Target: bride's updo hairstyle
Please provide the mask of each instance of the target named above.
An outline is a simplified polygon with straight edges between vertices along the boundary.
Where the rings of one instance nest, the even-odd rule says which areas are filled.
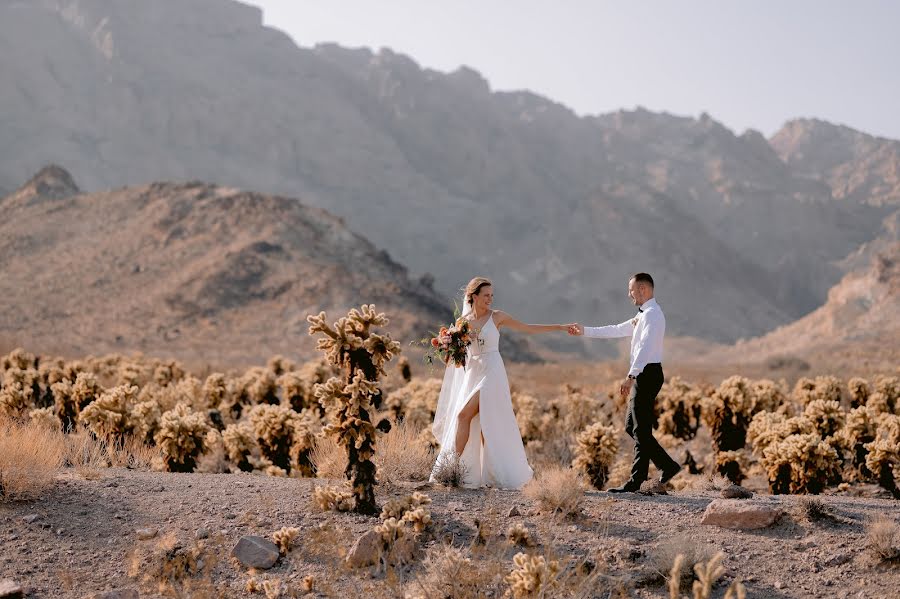
[[[465,289],[465,301],[467,305],[471,307],[474,302],[474,296],[479,294],[482,288],[488,286],[492,286],[492,282],[488,279],[484,277],[474,277],[467,285]]]

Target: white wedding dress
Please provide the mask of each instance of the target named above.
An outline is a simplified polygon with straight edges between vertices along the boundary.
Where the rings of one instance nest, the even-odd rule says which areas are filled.
[[[493,312],[478,335],[483,342],[475,341],[469,346],[466,367],[447,366],[444,377],[432,430],[440,446],[440,451],[431,476],[433,482],[440,463],[454,454],[457,426],[457,416],[475,394],[480,391],[479,412],[471,421],[468,441],[460,457],[467,470],[463,486],[471,488],[486,486],[505,489],[519,489],[532,478],[533,472],[527,461],[523,444],[512,407],[508,378],[499,350],[500,333],[493,319]]]

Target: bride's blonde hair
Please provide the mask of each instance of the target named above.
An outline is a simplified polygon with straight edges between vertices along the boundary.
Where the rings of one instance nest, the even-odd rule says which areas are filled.
[[[465,302],[471,307],[475,301],[473,296],[478,295],[482,288],[486,286],[492,286],[492,282],[488,279],[484,277],[474,277],[467,285],[465,289]]]

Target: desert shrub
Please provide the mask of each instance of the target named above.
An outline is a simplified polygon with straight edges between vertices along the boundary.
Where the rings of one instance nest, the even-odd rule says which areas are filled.
[[[267,367],[277,378],[289,372],[295,371],[297,368],[297,364],[293,361],[281,355],[277,355],[270,358],[267,362]]]
[[[62,430],[62,424],[54,409],[49,407],[45,408],[34,409],[29,412],[28,416],[31,423],[42,427],[57,430]]]
[[[21,381],[6,382],[1,390],[0,388],[0,416],[14,418],[24,417],[34,405],[33,399],[34,395],[31,385],[23,385]]]
[[[30,368],[36,368],[38,361],[35,355],[28,352],[21,348],[17,348],[0,358],[0,370],[5,371],[16,369],[24,370]]]
[[[165,468],[171,472],[193,472],[196,466],[197,457],[205,450],[205,438],[210,429],[203,413],[193,412],[187,404],[179,403],[173,409],[166,412],[161,417],[159,430],[154,438],[163,452]]]
[[[66,448],[64,436],[59,429],[53,429],[29,422],[16,421],[0,415],[0,500],[17,500],[35,498],[53,485],[54,480],[66,457]]]
[[[155,366],[153,373],[153,381],[163,388],[173,383],[176,383],[186,376],[186,372],[182,366],[176,360],[154,360]]]
[[[733,451],[719,451],[714,454],[715,471],[732,483],[740,485],[746,477],[744,473],[747,467],[746,450],[735,450]]]
[[[378,448],[374,458],[379,481],[391,483],[401,481],[423,481],[428,479],[434,462],[434,453],[430,446],[420,437],[416,428],[405,421],[392,425],[391,430],[380,438]]]
[[[162,410],[158,402],[153,398],[141,400],[141,396],[139,394],[138,401],[130,408],[129,417],[130,428],[135,436],[145,443],[151,443],[155,442],[155,436],[159,430],[162,416]]]
[[[348,453],[347,477],[351,479],[357,512],[368,514],[377,513],[374,491],[376,480],[376,466],[372,460],[378,430],[372,420],[373,412],[380,402],[380,391],[377,386],[378,379],[385,374],[384,366],[401,347],[387,335],[374,333],[372,327],[385,327],[389,322],[383,313],[377,313],[372,305],[363,305],[360,311],[355,309],[332,326],[327,323],[325,312],[308,317],[310,335],[321,335],[316,347],[324,352],[328,360],[345,371],[344,381],[335,377],[315,386],[315,397],[327,410],[329,422],[325,429],[326,433],[335,437]]]
[[[555,466],[550,466],[538,472],[532,480],[524,486],[523,493],[537,504],[542,512],[552,514],[560,514],[564,516],[576,515],[580,511],[584,496],[584,492],[580,478],[574,469]]]
[[[595,423],[587,428],[576,437],[577,446],[572,466],[582,471],[593,486],[598,490],[602,490],[608,481],[610,467],[618,451],[618,442],[619,432],[616,428],[599,423]]]
[[[701,390],[676,376],[664,384],[657,398],[655,406],[656,415],[659,431],[664,434],[669,434],[679,439],[690,440],[695,436],[700,425],[701,405],[703,395]]]
[[[77,403],[73,398],[73,384],[67,380],[62,380],[51,385],[51,391],[54,402],[54,410],[60,421],[62,429],[67,431],[75,428],[80,409]]]
[[[413,595],[418,597],[473,598],[480,596],[490,588],[489,582],[481,579],[478,564],[467,555],[462,549],[449,545],[441,545],[432,548],[427,551],[421,574],[412,586],[422,591],[421,595]]]

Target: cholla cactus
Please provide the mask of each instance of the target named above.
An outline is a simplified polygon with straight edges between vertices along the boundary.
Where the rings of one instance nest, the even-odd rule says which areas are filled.
[[[328,413],[330,422],[324,430],[346,448],[348,455],[347,476],[351,479],[357,512],[371,514],[378,512],[375,500],[376,468],[372,460],[376,438],[376,428],[372,421],[373,410],[378,406],[381,394],[376,384],[379,377],[385,375],[385,365],[401,347],[387,335],[375,334],[371,328],[384,326],[389,323],[384,314],[375,312],[374,306],[364,304],[360,311],[354,309],[332,327],[327,324],[325,312],[308,317],[310,335],[322,335],[316,347],[325,353],[329,361],[345,370],[346,374],[344,381],[334,378],[315,386],[315,396]]]
[[[4,415],[15,418],[20,417],[27,413],[34,406],[32,388],[29,386],[25,387],[19,382],[7,383],[0,390],[0,415]]]
[[[297,370],[296,364],[292,361],[280,355],[276,355],[269,359],[267,363],[267,367],[276,377],[280,377],[286,373]]]
[[[615,428],[598,422],[587,428],[577,436],[577,447],[575,451],[576,456],[572,463],[573,467],[579,469],[585,473],[593,486],[599,490],[603,489],[607,483],[610,467],[618,451],[618,443],[619,431]]]
[[[792,395],[794,400],[804,406],[815,400],[834,401],[840,402],[843,394],[843,386],[838,378],[831,376],[818,376],[814,380],[804,377],[799,379],[794,388]]]
[[[743,472],[747,465],[745,450],[734,450],[736,451],[715,452],[715,461],[716,471],[723,476],[729,479],[732,483],[740,485],[746,477],[744,476]]]
[[[837,431],[843,426],[845,415],[840,406],[839,401],[831,400],[815,399],[806,404],[803,415],[812,421],[817,431],[824,440],[834,436]]]
[[[761,463],[766,470],[771,492],[775,494],[789,493],[818,494],[829,484],[834,484],[840,481],[840,465],[839,456],[835,448],[815,433],[791,434],[782,440],[772,443],[762,452]]]
[[[131,432],[133,422],[130,416],[131,407],[138,393],[138,388],[134,386],[121,385],[108,390],[82,410],[79,416],[79,421],[88,426],[93,433],[99,437],[120,442]],[[78,382],[82,380],[80,375],[76,385],[76,392],[79,386]]]
[[[408,511],[403,515],[402,522],[410,524],[416,533],[422,533],[431,523],[432,519],[429,511],[423,507],[418,507]]]
[[[879,376],[875,378],[874,390],[867,403],[871,408],[877,412],[886,413],[898,413],[900,410],[900,378],[896,377]]]
[[[316,487],[313,491],[313,499],[315,504],[324,511],[330,511],[347,512],[353,510],[355,506],[355,495],[350,491],[340,489],[336,487],[328,486]]]
[[[701,405],[703,394],[699,388],[689,384],[676,376],[665,383],[659,394],[655,405],[659,431],[663,434],[669,434],[679,439],[686,440],[692,439],[696,434],[700,424]]]
[[[844,425],[835,436],[837,443],[850,454],[852,467],[849,471],[850,479],[867,480],[872,477],[872,473],[865,464],[868,451],[865,446],[875,440],[876,430],[876,413],[865,405],[859,405],[848,413]]]
[[[293,371],[286,372],[279,376],[276,383],[281,390],[282,405],[286,405],[297,412],[313,407],[312,394],[308,388],[306,382],[298,372]]]
[[[411,382],[412,378],[412,372],[410,363],[408,359],[404,356],[399,359],[398,364],[398,369],[400,372],[401,376],[406,383]]]
[[[51,384],[51,390],[54,400],[54,410],[61,423],[63,431],[70,431],[74,429],[76,425],[79,412],[78,404],[73,398],[73,385],[67,379]]]
[[[143,442],[149,444],[153,444],[155,436],[159,429],[162,416],[162,410],[158,402],[151,398],[136,402],[130,409],[129,419],[130,427],[137,438]]]
[[[202,413],[193,412],[187,404],[179,403],[175,408],[164,413],[161,418],[159,431],[155,435],[156,444],[163,450],[166,469],[171,472],[192,472],[196,466],[196,459],[205,449],[204,445],[207,433],[212,430]]]
[[[531,547],[535,546],[535,543],[528,528],[522,523],[514,523],[507,531],[507,541],[512,545],[527,547]]]
[[[512,595],[517,599],[547,596],[550,590],[555,586],[560,569],[558,561],[548,561],[542,556],[535,556],[524,553],[518,553],[513,557],[514,569],[506,576],[505,581],[509,584]]]
[[[62,427],[62,423],[56,414],[54,408],[43,408],[31,410],[29,413],[29,419],[32,423],[45,428],[56,430],[60,430]]]
[[[79,372],[77,376],[71,392],[71,399],[77,407],[73,412],[80,413],[87,406],[99,398],[104,392],[95,375],[88,372]],[[134,385],[125,385],[130,389]]]
[[[173,360],[161,361],[157,360],[153,375],[153,379],[159,386],[163,387],[181,380],[186,374],[184,369],[178,362]]]
[[[866,458],[866,466],[873,473],[877,473],[879,485],[890,491],[895,498],[900,499],[900,490],[897,486],[894,473],[900,464],[900,416],[892,414],[879,414],[876,424],[877,428],[875,438],[872,442],[865,445],[868,454]]]
[[[397,420],[402,420],[417,428],[429,427],[434,417],[440,393],[442,383],[441,379],[431,378],[429,379],[417,379],[390,393],[385,400],[384,407],[391,412],[392,416]]]
[[[847,386],[850,397],[851,408],[855,408],[866,404],[870,395],[870,390],[868,382],[864,378],[854,377],[849,380]]]
[[[205,380],[201,390],[202,402],[205,408],[210,409],[218,409],[225,404],[229,391],[226,376],[221,373],[211,373]]]
[[[541,436],[542,432],[542,411],[540,403],[537,399],[530,395],[519,392],[513,392],[511,397],[514,411],[522,440],[526,445],[531,441]]]
[[[252,471],[253,467],[250,463],[249,458],[253,450],[256,446],[255,438],[253,429],[249,423],[245,422],[228,425],[222,433],[223,446],[228,459],[235,463],[239,470],[247,472]]]
[[[282,555],[286,555],[291,550],[294,540],[299,536],[300,529],[295,527],[283,527],[271,535],[275,544],[279,546]]]
[[[31,368],[36,368],[38,362],[36,356],[28,352],[21,348],[16,348],[8,354],[4,356],[0,360],[0,370],[5,371],[13,369],[18,369],[23,370]]]
[[[314,417],[308,414],[301,415],[286,406],[261,404],[253,407],[249,413],[249,419],[258,445],[263,455],[275,465],[289,474],[294,466],[304,475],[310,476],[314,474],[309,456],[317,430]]]
[[[717,452],[726,452],[740,450],[745,446],[748,426],[753,416],[756,403],[752,382],[742,376],[732,376],[721,383],[712,396],[704,400],[702,414],[705,423],[709,426]],[[742,474],[734,471],[733,467],[723,468],[736,478],[742,478]],[[721,475],[726,475],[724,471],[719,471]],[[731,481],[737,483],[736,479]]]
[[[431,504],[431,500],[429,496],[419,492],[414,492],[413,494],[403,498],[389,501],[383,508],[380,517],[384,520],[391,518],[402,519],[406,513],[417,508]]]

